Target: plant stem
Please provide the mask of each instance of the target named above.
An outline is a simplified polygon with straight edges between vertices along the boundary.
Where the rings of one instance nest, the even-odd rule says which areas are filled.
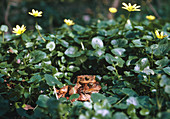
[[[113,62],[112,66],[115,68],[116,74],[119,80],[119,75],[115,65]]]
[[[125,96],[114,105],[121,103],[127,96],[128,95]]]
[[[45,41],[46,41],[43,37],[38,28],[36,27],[37,30],[40,37]],[[38,23],[36,21],[36,26],[38,26]]]
[[[26,67],[26,62],[24,57],[23,60],[24,64]]]
[[[148,75],[148,82],[150,85],[150,75]]]
[[[85,50],[83,43],[82,41],[81,43],[82,49]]]
[[[53,86],[54,91],[57,101],[58,99],[58,97],[55,86]]]
[[[2,42],[4,42],[4,32],[2,32]]]

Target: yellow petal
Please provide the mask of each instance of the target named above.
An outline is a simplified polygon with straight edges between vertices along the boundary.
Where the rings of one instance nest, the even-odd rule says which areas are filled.
[[[122,5],[125,5],[123,6],[128,7],[128,5],[127,4],[123,2]]]

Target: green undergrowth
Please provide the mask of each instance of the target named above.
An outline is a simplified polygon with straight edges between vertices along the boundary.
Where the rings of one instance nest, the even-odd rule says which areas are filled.
[[[170,24],[160,20],[156,20],[152,22],[146,21],[140,22],[129,21],[127,22],[123,19],[116,19],[118,20],[100,21],[88,26],[81,26],[77,24],[70,26],[64,25],[60,28],[56,28],[53,34],[43,33],[41,38],[36,31],[28,31],[19,36],[7,34],[3,34],[7,32],[8,28],[3,25],[1,26],[0,47],[0,115],[2,119],[14,118],[43,119],[103,119],[144,119],[168,119],[170,116],[170,78],[169,55],[170,45],[168,36],[162,39],[158,39],[155,34],[155,30],[164,31],[165,35],[170,35]],[[99,93],[92,93],[90,102],[81,102],[79,101],[71,102],[65,98],[56,99],[56,95],[54,92],[54,88],[58,89],[66,85],[74,85],[77,75],[96,75],[96,79],[100,84],[102,88]],[[78,94],[70,96],[72,99],[77,98]],[[45,42],[42,37],[46,40]]]

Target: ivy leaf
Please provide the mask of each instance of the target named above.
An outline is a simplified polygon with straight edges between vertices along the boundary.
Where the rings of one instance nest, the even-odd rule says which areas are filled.
[[[55,78],[51,75],[47,74],[45,74],[45,79],[48,85],[51,86],[55,86],[57,84],[59,88],[63,87],[63,84],[59,81],[57,81],[59,80]]]
[[[82,54],[78,51],[78,47],[74,46],[71,46],[63,53],[69,57],[77,57],[81,55]]]
[[[31,40],[24,32],[21,36],[21,38],[24,40],[22,41],[30,42]]]
[[[45,58],[46,58],[46,53],[45,52],[38,50],[34,50],[36,51],[32,51],[30,54],[31,60],[30,58],[30,63],[37,63],[41,61]]]
[[[34,75],[36,76],[32,76],[28,82],[29,83],[34,83],[32,82],[36,83],[40,81],[41,80],[41,76],[39,75]]]
[[[168,58],[166,57],[160,60],[158,60],[154,63],[157,65],[161,68],[167,66],[169,63],[170,62]]]
[[[111,119],[128,119],[128,117],[126,116],[127,115],[122,112],[116,112],[113,116],[113,118]]]
[[[170,94],[170,85],[166,85],[164,89],[165,92],[169,94]]]
[[[0,30],[0,31],[7,32],[8,32],[8,26],[6,25],[1,25]]]
[[[139,40],[141,39],[136,39],[138,40],[134,40],[132,41],[136,48],[137,47],[143,47],[145,46],[141,44],[143,43]]]
[[[170,85],[170,78],[166,75],[162,75],[161,79],[159,83],[159,84],[162,88],[164,85]]]
[[[136,97],[129,97],[126,101],[127,105],[131,105],[131,104],[135,106],[135,107],[139,107],[139,103]]]
[[[80,70],[80,68],[73,65],[70,65],[67,69],[67,70],[72,72],[76,72]]]
[[[123,55],[126,50],[123,48],[114,48],[116,49],[112,49],[111,52],[117,56],[121,56],[119,57],[123,56]]]
[[[158,56],[162,56],[169,52],[170,51],[170,47],[169,49],[170,45],[168,43],[166,44],[159,44],[158,48],[156,48],[153,52],[154,55]]]
[[[73,30],[77,31],[79,33],[77,34],[81,34],[85,32],[86,30],[86,28],[82,26],[76,24],[76,25],[73,26]]]
[[[125,39],[114,39],[116,40],[112,40],[111,43],[114,47],[125,47],[123,46],[127,45],[128,41]]]
[[[10,108],[9,109],[9,104],[8,100],[5,100],[0,94],[0,106],[1,104],[0,112],[0,116],[4,115]]]
[[[41,95],[38,97],[38,101],[35,103],[41,107],[47,108],[48,107],[47,102],[49,99],[50,98],[46,95]]]
[[[140,114],[143,116],[145,116],[149,114],[151,112],[147,109],[143,108],[140,110]]]
[[[114,61],[118,61],[115,59],[115,56],[114,58],[111,54],[107,53],[106,52],[105,59],[109,64],[113,64]]]
[[[79,98],[79,94],[72,94],[69,99],[71,100]]]
[[[144,35],[142,38],[142,39],[151,41],[153,38],[153,37],[148,35]]]
[[[97,48],[102,49],[104,46],[103,42],[101,38],[101,37],[94,37],[92,40],[91,44],[94,49],[99,49]]]
[[[170,75],[170,67],[165,67],[163,70],[166,74]]]
[[[103,94],[97,93],[92,93],[91,96],[91,98],[93,102],[97,102],[106,98]]]
[[[138,94],[133,90],[129,88],[124,88],[120,91],[129,96],[138,96]]]

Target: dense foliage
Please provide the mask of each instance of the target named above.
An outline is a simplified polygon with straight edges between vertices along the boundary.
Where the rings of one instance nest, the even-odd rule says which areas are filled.
[[[82,26],[75,23],[72,27],[65,24],[61,27],[55,29],[54,33],[48,34],[50,33],[41,34],[43,28],[35,22],[35,30],[28,30],[20,35],[10,34],[5,34],[8,30],[7,25],[1,25],[0,28],[1,33],[0,40],[0,117],[5,119],[9,118],[48,119],[100,119],[104,118],[109,119],[139,119],[143,118],[148,119],[167,119],[170,115],[170,84],[169,49],[170,45],[169,41],[170,29],[170,23],[167,23],[163,20],[156,20],[154,21],[144,20],[140,22],[125,18],[120,16],[118,19],[106,20],[94,22],[90,25],[86,26]],[[78,94],[71,95],[69,99],[65,98],[56,98],[57,94],[55,90],[67,85],[75,85],[77,75],[96,75],[96,80],[101,84],[101,89],[99,93],[93,93],[91,96],[91,100],[86,102],[78,101],[71,102],[70,100],[80,97]],[[155,30],[162,32],[164,36],[159,38],[155,33]]]

